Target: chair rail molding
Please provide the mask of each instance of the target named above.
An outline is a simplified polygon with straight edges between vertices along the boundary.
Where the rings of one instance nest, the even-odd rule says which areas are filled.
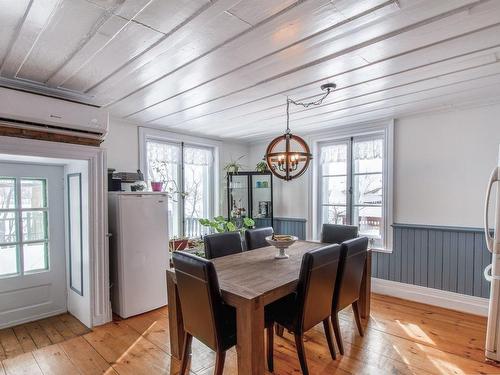
[[[109,289],[109,263],[107,233],[107,190],[106,169],[106,152],[103,148],[45,141],[0,136],[0,154],[59,159],[64,160],[82,160],[88,162],[89,179],[88,183],[90,200],[89,211],[89,246],[90,252],[89,256],[90,266],[89,274],[90,278],[90,295],[92,318],[92,326],[104,324],[112,320]]]

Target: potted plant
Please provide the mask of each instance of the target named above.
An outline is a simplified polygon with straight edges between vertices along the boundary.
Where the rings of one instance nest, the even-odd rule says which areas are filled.
[[[225,173],[232,173],[237,174],[239,171],[243,166],[243,164],[239,161],[246,155],[243,155],[238,158],[239,159],[233,160],[232,160],[224,166],[223,170],[227,172]]]
[[[256,225],[253,219],[246,217],[242,219],[240,228],[236,223],[232,221],[227,221],[223,216],[218,216],[211,220],[207,219],[199,219],[200,225],[208,227],[213,231],[218,233],[240,231],[241,235],[246,229],[251,229]]]
[[[256,167],[256,171],[262,173],[268,171],[268,166],[266,162],[264,161],[260,161],[262,162],[257,163]]]
[[[138,191],[142,191],[144,190],[146,186],[142,183],[137,183],[139,184],[135,184],[131,185],[131,191],[134,192]]]
[[[166,164],[165,162],[156,160],[151,163],[151,174],[152,178],[150,184],[151,184],[151,188],[153,192],[159,192],[163,191],[163,187],[164,183],[168,180]]]
[[[168,177],[167,161],[161,161],[157,160],[152,162],[152,172],[151,174],[153,178],[151,184],[152,191],[157,192],[165,191],[169,197],[173,202],[177,202],[177,196],[187,197],[188,193],[180,191],[177,184],[175,180]]]
[[[190,238],[184,237],[173,237],[173,238],[169,240],[169,249],[171,252],[175,251],[184,250],[188,247],[189,239]]]

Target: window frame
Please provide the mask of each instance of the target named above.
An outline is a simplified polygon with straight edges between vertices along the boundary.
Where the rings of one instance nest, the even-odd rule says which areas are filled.
[[[16,242],[0,243],[0,246],[16,246],[17,269],[15,273],[0,275],[0,279],[5,278],[20,277],[26,275],[41,273],[50,271],[50,234],[48,188],[48,182],[47,178],[39,177],[23,177],[1,176],[0,179],[14,180],[14,208],[8,209],[0,209],[0,213],[9,212],[15,213]],[[23,231],[23,212],[42,212],[44,215],[44,222],[45,236],[43,240],[33,240],[25,241]],[[43,181],[44,207],[38,208],[22,208],[22,181]],[[24,245],[31,244],[44,244],[44,268],[35,269],[26,271],[24,265]]]
[[[213,162],[210,168],[210,172],[212,184],[209,200],[209,216],[214,217],[219,215],[219,180],[219,151],[222,143],[219,141],[197,137],[156,129],[144,127],[139,127],[139,162],[141,170],[145,173],[146,180],[148,176],[147,143],[150,141],[180,146],[181,157],[179,177],[182,185],[182,189],[184,189],[183,161],[184,157],[184,148],[188,147],[192,147],[210,149],[213,155]],[[183,233],[185,232],[184,203],[182,199],[180,211],[182,212],[183,219],[181,224]]]
[[[378,136],[384,140],[384,155],[382,172],[383,182],[383,193],[382,216],[383,228],[382,232],[383,242],[382,247],[375,247],[371,249],[381,252],[392,252],[393,240],[393,232],[392,228],[393,220],[393,157],[394,147],[393,143],[394,123],[392,119],[386,122],[367,124],[361,124],[339,127],[330,132],[322,134],[312,137],[312,148],[314,157],[313,162],[313,172],[311,175],[311,182],[313,195],[311,216],[312,218],[311,228],[314,239],[319,239],[321,234],[322,218],[322,177],[320,159],[322,146],[338,143],[344,143],[353,137],[357,141],[365,139],[371,139]],[[347,179],[354,178],[354,174],[352,170],[352,163],[348,163]],[[352,194],[347,193],[347,203],[348,211],[351,211],[350,207],[355,207],[349,201],[354,193]],[[351,146],[349,141],[348,146],[348,153]],[[347,212],[350,221],[351,212]]]

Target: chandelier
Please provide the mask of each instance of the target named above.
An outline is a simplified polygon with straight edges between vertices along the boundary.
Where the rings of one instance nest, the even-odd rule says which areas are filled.
[[[336,86],[333,82],[321,85],[321,90],[325,92],[322,97],[315,101],[307,103],[301,102],[297,102],[287,97],[286,106],[286,130],[284,135],[277,137],[271,141],[266,150],[265,159],[269,168],[274,175],[279,178],[288,181],[301,176],[307,169],[310,163],[312,156],[309,147],[303,138],[292,134],[289,125],[289,110],[290,104],[292,104],[306,108],[322,104],[324,100]]]

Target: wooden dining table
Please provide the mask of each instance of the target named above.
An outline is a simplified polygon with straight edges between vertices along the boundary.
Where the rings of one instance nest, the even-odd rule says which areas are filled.
[[[274,259],[278,249],[271,246],[214,259],[212,261],[216,268],[223,300],[236,309],[237,321],[237,358],[239,375],[262,375],[265,371],[264,312],[265,306],[295,291],[297,286],[301,264],[303,254],[326,245],[318,242],[298,241],[286,250],[290,257],[286,259]],[[169,332],[172,356],[180,359],[182,352],[184,333],[179,297],[177,292],[175,274],[174,269],[168,269],[167,275]],[[365,266],[361,289],[361,296],[359,303],[361,316],[366,319],[370,314],[371,264],[371,253],[369,251]]]

